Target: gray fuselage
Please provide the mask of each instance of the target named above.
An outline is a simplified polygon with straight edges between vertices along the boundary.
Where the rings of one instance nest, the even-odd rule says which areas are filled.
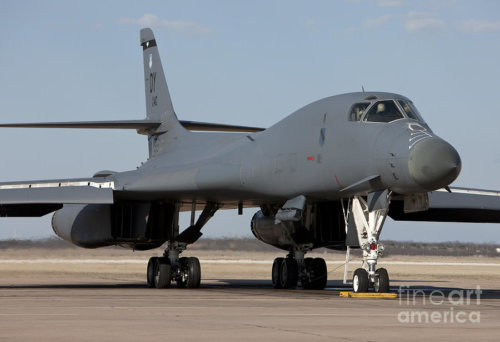
[[[146,200],[168,198],[169,194],[190,199],[225,201],[236,199],[249,203],[256,199],[281,200],[291,198],[299,194],[318,199],[339,199],[354,193],[365,193],[382,189],[388,189],[401,194],[428,192],[446,186],[457,177],[460,170],[460,158],[453,147],[435,135],[423,121],[405,117],[389,122],[349,121],[349,111],[353,104],[369,100],[374,105],[382,100],[408,100],[405,96],[389,93],[352,93],[329,97],[309,104],[262,132],[250,134],[189,132],[179,125],[175,125],[157,138],[162,148],[155,151],[149,160],[136,170],[113,175],[116,188],[139,194]]]

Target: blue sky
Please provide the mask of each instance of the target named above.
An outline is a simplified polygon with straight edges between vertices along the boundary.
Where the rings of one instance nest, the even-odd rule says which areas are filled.
[[[141,119],[145,116],[144,91],[139,29],[148,26],[154,28],[176,112],[181,119],[261,126],[269,126],[306,104],[326,96],[365,89],[402,93],[412,99],[433,130],[456,147],[463,160],[462,173],[454,185],[490,189],[500,189],[499,111],[497,103],[500,74],[500,1],[420,1],[386,0],[314,1],[150,1],[141,3],[129,1],[5,1],[0,2],[0,122],[11,122]],[[0,135],[2,150],[0,181],[84,177],[104,169],[121,171],[135,168],[147,155],[146,138],[131,131],[45,130],[2,129]],[[467,241],[500,243],[500,225],[401,223],[389,221],[381,235],[387,239],[429,241]],[[50,215],[41,219],[0,219],[0,238],[51,236]],[[251,211],[240,217],[234,212],[219,212],[206,228],[206,236],[248,236]]]

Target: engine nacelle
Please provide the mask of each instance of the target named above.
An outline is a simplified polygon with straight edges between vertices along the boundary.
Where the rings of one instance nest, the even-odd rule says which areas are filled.
[[[251,221],[251,228],[252,232],[257,239],[267,244],[286,250],[295,245],[310,245],[314,248],[324,247],[339,250],[345,249],[346,245],[346,230],[341,203],[337,201],[321,202],[312,203],[306,213],[302,220],[298,221],[280,221],[271,216],[266,216],[259,210],[253,217]],[[307,227],[304,225],[307,221]]]
[[[55,212],[52,218],[52,227],[56,235],[65,240],[81,247],[92,248],[107,246],[114,244],[111,232],[111,205],[64,205],[63,208]]]
[[[126,248],[141,250],[151,249],[161,246],[168,238],[169,227],[172,223],[174,210],[172,205],[148,203],[125,203],[123,204],[103,205],[99,204],[79,205],[66,205],[61,209],[55,212],[52,219],[52,226],[55,234],[67,241],[84,248],[94,248],[115,245],[119,245]]]
[[[251,221],[251,231],[257,239],[265,243],[282,249],[287,250],[295,243],[309,243],[311,239],[307,230],[298,222],[282,222],[272,217],[263,215],[262,211],[258,211],[253,217]],[[291,241],[292,238],[294,242]]]

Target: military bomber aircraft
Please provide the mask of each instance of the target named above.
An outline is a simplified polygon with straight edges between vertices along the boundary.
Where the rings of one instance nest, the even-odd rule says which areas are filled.
[[[147,268],[147,282],[150,287],[167,288],[175,281],[180,287],[195,288],[200,286],[201,272],[199,260],[193,257],[179,257],[187,246],[197,241],[206,222],[220,209],[260,208],[251,221],[251,230],[259,240],[286,251],[286,258],[275,258],[272,269],[272,281],[275,288],[324,289],[327,281],[327,267],[323,258],[305,258],[307,252],[320,247],[335,249],[361,248],[365,266],[354,270],[353,287],[355,292],[364,292],[372,288],[378,292],[389,292],[389,277],[386,269],[377,267],[377,261],[383,249],[379,237],[387,215],[397,220],[472,222],[500,222],[500,196],[499,192],[448,187],[460,174],[461,160],[455,148],[435,134],[426,123],[411,100],[401,95],[384,92],[357,92],[328,97],[307,105],[267,129],[178,120],[172,104],[153,31],[147,28],[140,31],[140,43],[143,50],[146,105],[146,119],[123,121],[2,124],[3,127],[134,129],[148,138],[149,158],[136,170],[122,172],[100,171],[89,178],[0,183],[0,217],[38,217],[54,212],[51,224],[56,235],[80,247],[91,248],[114,245],[137,250],[154,249],[167,242],[164,256],[150,258]],[[191,225],[183,230],[179,229],[178,218],[181,211],[191,211]],[[202,212],[196,220],[196,210]]]

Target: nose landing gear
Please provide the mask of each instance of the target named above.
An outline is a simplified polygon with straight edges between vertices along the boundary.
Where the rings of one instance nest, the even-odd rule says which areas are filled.
[[[384,223],[388,213],[391,195],[387,190],[369,194],[367,200],[359,196],[354,197],[344,213],[347,223],[348,229],[355,229],[359,246],[362,250],[363,254],[363,263],[367,268],[359,268],[354,271],[353,278],[353,288],[354,292],[367,292],[369,288],[373,288],[375,292],[389,292],[390,284],[388,273],[385,268],[376,269],[378,259],[382,254],[384,247],[379,242],[379,237]]]

